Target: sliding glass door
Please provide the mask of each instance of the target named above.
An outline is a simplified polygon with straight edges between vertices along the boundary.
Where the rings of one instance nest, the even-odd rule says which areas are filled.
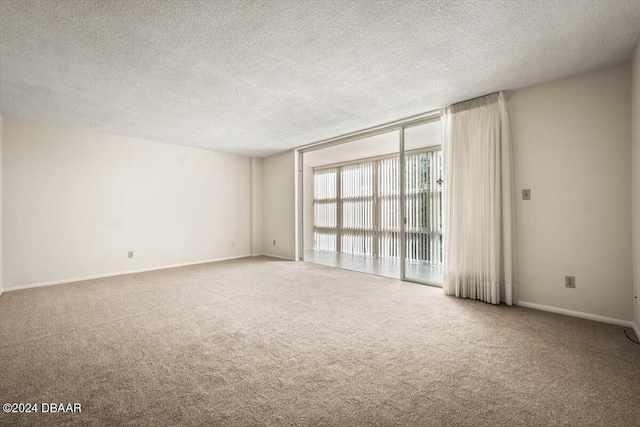
[[[314,250],[383,259],[398,259],[399,236],[400,232],[399,209],[399,163],[397,154],[393,154],[314,169]]]
[[[403,181],[404,216],[403,227],[403,279],[441,286],[442,279],[442,173],[441,130],[439,120],[417,126],[404,129],[402,145],[404,162]]]
[[[311,187],[304,185],[308,196],[304,196],[302,244],[305,260],[349,269],[433,285],[442,285],[442,170],[441,129],[438,117],[410,126],[397,128],[392,132],[341,144],[315,151],[300,159],[302,172],[307,174]]]

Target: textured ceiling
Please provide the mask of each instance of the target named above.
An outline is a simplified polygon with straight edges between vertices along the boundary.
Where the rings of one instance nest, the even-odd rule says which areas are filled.
[[[629,59],[640,32],[640,1],[512,1],[502,2],[400,1],[195,1],[181,0],[135,1],[22,1],[0,0],[0,111],[7,116],[240,154],[261,156],[426,111],[500,89],[515,89]]]

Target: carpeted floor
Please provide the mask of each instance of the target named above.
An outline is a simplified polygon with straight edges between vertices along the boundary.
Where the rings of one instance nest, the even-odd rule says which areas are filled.
[[[628,426],[640,424],[640,347],[627,340],[620,327],[517,307],[495,306],[443,296],[439,289],[306,263],[295,263],[259,257],[5,293],[0,298],[0,402],[81,402],[82,413],[0,414],[0,425],[134,425],[273,426],[277,425],[478,426],[525,426],[568,425]]]

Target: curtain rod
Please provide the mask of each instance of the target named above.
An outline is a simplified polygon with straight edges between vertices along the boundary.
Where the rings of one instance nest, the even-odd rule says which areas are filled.
[[[476,97],[462,101],[452,104],[450,106],[462,104],[467,102],[476,100],[495,94],[499,94],[499,91],[495,91],[495,92],[488,93],[484,95]]]

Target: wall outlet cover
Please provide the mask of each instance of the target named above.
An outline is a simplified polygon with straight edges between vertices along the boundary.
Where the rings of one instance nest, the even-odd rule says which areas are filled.
[[[531,200],[531,190],[529,189],[523,189],[522,192],[522,200]]]
[[[128,258],[132,258],[134,257],[134,253],[133,251],[129,251],[128,254]]]

